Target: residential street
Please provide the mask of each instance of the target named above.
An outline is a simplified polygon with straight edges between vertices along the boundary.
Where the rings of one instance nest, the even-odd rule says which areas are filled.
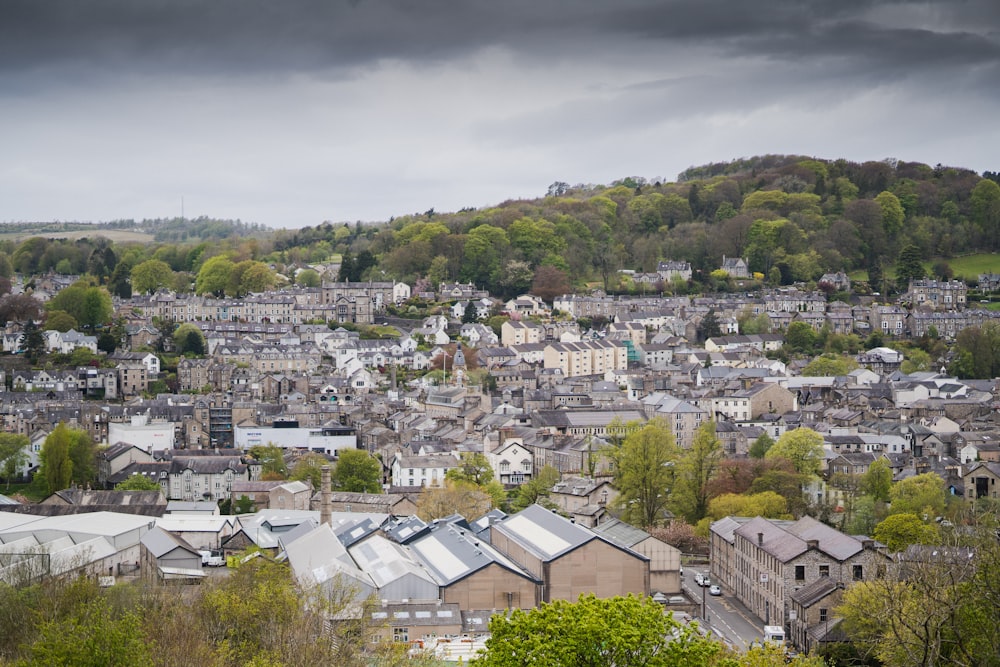
[[[737,649],[746,648],[751,642],[763,640],[763,623],[757,619],[724,588],[722,596],[712,596],[708,594],[708,588],[699,587],[694,579],[697,573],[708,574],[708,567],[690,567],[685,567],[685,574],[682,585],[686,593],[694,600],[701,603],[704,590],[704,601],[707,608],[707,624],[713,633]]]

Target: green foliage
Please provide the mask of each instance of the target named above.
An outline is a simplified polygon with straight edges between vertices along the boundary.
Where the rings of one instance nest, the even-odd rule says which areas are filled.
[[[735,494],[731,493],[723,494],[711,499],[707,516],[715,520],[728,516],[745,516],[749,517],[760,516],[766,518],[789,518],[787,501],[784,497],[773,491],[765,491],[760,493],[746,494]]]
[[[28,659],[22,663],[27,667],[42,667],[64,665],[71,665],[83,667],[131,667],[154,664],[154,651],[145,643],[139,615],[132,611],[115,613],[106,600],[96,598],[76,608],[66,617],[44,621],[39,626],[36,639],[30,646]]]
[[[656,418],[637,429],[632,425],[625,426],[630,431],[620,446],[611,445],[605,453],[614,463],[614,478],[619,494],[615,501],[627,522],[646,528],[655,526],[663,521],[665,510],[668,504],[669,492],[675,481],[675,465],[681,455],[668,422],[661,418]]]
[[[904,247],[900,252],[897,259],[895,270],[899,291],[905,291],[908,287],[910,281],[922,278],[927,274],[922,262],[923,255],[919,247],[911,244]]]
[[[287,479],[288,475],[288,470],[284,458],[284,450],[280,447],[272,443],[264,445],[257,445],[250,448],[248,452],[252,458],[261,463],[261,477],[273,480],[280,480]]]
[[[168,288],[172,283],[174,276],[174,271],[166,262],[155,259],[150,259],[134,266],[130,272],[131,284],[133,293],[146,294],[151,294],[162,288]]]
[[[104,287],[90,285],[86,280],[81,280],[60,291],[45,305],[48,311],[64,311],[76,319],[82,327],[92,328],[110,322],[113,314],[111,296]]]
[[[961,331],[956,338],[954,349],[954,358],[950,367],[951,372],[962,378],[988,379],[1000,376],[1000,325],[995,322],[987,322],[980,326],[969,327]]]
[[[26,465],[29,459],[28,449],[30,442],[26,436],[14,433],[0,432],[0,474],[3,474],[9,490],[12,478]]]
[[[796,353],[812,353],[816,348],[818,337],[816,332],[811,325],[805,322],[796,321],[789,324],[785,336],[784,346],[789,352]]]
[[[748,453],[751,458],[758,459],[763,459],[768,451],[774,443],[774,440],[765,432],[758,437],[750,447]]]
[[[43,329],[47,331],[53,330],[62,332],[66,332],[72,329],[76,329],[80,326],[75,318],[67,312],[58,310],[50,311],[46,316]]]
[[[45,481],[49,494],[67,488],[73,483],[84,487],[93,481],[96,472],[95,447],[86,431],[70,428],[62,421],[44,441],[40,454],[40,476]]]
[[[890,490],[890,514],[909,513],[922,517],[926,515],[930,520],[940,515],[945,511],[946,497],[943,479],[932,471],[904,479],[894,484]]]
[[[715,421],[707,421],[700,426],[694,436],[692,447],[682,452],[676,464],[676,480],[672,493],[672,504],[684,517],[687,523],[695,524],[707,514],[710,496],[710,484],[715,476],[724,454],[721,441],[716,437]]]
[[[337,464],[332,473],[332,485],[339,490],[350,492],[373,493],[379,493],[382,489],[382,463],[363,450],[349,449],[339,451]]]
[[[804,427],[784,432],[778,440],[766,453],[765,458],[784,458],[791,462],[797,472],[802,475],[813,476],[818,475],[823,459],[823,437],[814,430]]]
[[[592,595],[584,595],[576,602],[557,600],[528,611],[517,609],[507,615],[497,614],[492,617],[486,653],[471,663],[479,667],[520,667],[524,665],[544,665],[548,667],[575,667],[583,665],[643,665],[647,667],[683,665],[690,667],[725,664],[717,661],[726,650],[721,644],[699,634],[695,628],[677,622],[650,598],[622,597],[600,599]]]
[[[311,485],[313,490],[321,490],[322,478],[322,467],[330,464],[327,458],[321,454],[314,452],[310,452],[302,456],[296,461],[291,470],[289,477],[290,480],[307,482]]]
[[[816,358],[802,369],[801,375],[806,376],[839,376],[846,375],[851,371],[858,367],[857,361],[847,355],[825,354]]]
[[[916,544],[928,545],[938,543],[939,535],[936,525],[927,523],[915,514],[909,513],[899,513],[890,515],[876,526],[872,535],[877,540],[885,544],[891,552],[897,552],[905,550],[908,546]]]
[[[217,255],[206,260],[197,273],[195,284],[195,292],[200,295],[208,293],[217,296],[224,295],[234,266],[233,262],[227,257],[223,255]]]
[[[548,497],[552,487],[560,480],[560,475],[557,469],[550,465],[546,465],[531,479],[518,487],[511,501],[511,509],[516,512],[533,504],[538,504],[549,509],[555,509],[555,504]]]
[[[305,269],[298,272],[295,277],[296,284],[303,287],[319,287],[321,284],[321,278],[318,272],[312,269]]]
[[[872,497],[874,501],[883,502],[888,502],[890,498],[890,493],[892,486],[892,473],[887,462],[884,458],[878,458],[871,464],[866,472],[862,476],[860,482],[860,489],[864,494]]]
[[[135,473],[130,476],[121,482],[115,485],[115,490],[124,491],[160,491],[161,487],[159,483],[139,473]]]
[[[207,345],[205,337],[201,329],[194,324],[189,322],[180,325],[173,333],[174,346],[176,351],[180,354],[188,354],[201,355],[205,354]]]
[[[446,476],[448,480],[467,482],[479,486],[484,486],[494,479],[494,472],[485,455],[479,452],[462,453],[459,465],[447,471]]]
[[[37,326],[33,320],[29,320],[25,323],[19,343],[20,347],[33,363],[40,356],[45,352],[45,339],[43,333]]]

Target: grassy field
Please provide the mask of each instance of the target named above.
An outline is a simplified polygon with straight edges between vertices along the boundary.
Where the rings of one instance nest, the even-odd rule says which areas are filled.
[[[117,243],[126,243],[130,242],[143,243],[149,243],[153,241],[153,236],[149,233],[128,230],[102,229],[43,232],[35,232],[24,230],[19,230],[15,232],[3,232],[0,226],[0,240],[10,240],[18,242],[31,237],[38,236],[46,238],[58,238],[73,239],[103,237]]]
[[[959,257],[947,258],[933,258],[923,262],[925,269],[931,275],[934,264],[940,261],[946,261],[951,268],[955,277],[967,280],[974,280],[982,273],[1000,273],[1000,254],[994,253],[978,253]],[[848,273],[851,280],[867,281],[867,271],[861,269]],[[895,280],[894,266],[886,266],[885,271],[886,279]]]

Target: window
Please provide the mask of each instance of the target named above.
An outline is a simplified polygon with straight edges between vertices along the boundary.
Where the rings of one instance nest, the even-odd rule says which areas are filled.
[[[820,608],[819,613],[819,621],[822,622],[826,622],[828,619],[828,610],[825,608]]]
[[[819,568],[819,575],[822,577],[828,577],[829,575],[829,565],[820,565]]]
[[[853,578],[855,581],[859,581],[863,579],[863,565],[853,565]]]
[[[805,566],[801,565],[797,565],[795,568],[795,581],[799,582],[804,581],[805,577]]]
[[[393,631],[393,642],[408,642],[408,628],[404,627],[394,627],[392,633]]]

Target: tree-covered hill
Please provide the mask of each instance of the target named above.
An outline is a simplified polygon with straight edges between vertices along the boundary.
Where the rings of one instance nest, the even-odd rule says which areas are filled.
[[[541,265],[559,269],[575,282],[603,281],[606,285],[620,268],[651,272],[662,259],[686,260],[702,278],[719,267],[723,256],[747,258],[751,269],[778,283],[814,280],[827,271],[866,269],[875,283],[906,246],[914,246],[922,258],[947,257],[975,251],[1000,249],[1000,189],[996,173],[980,176],[971,170],[890,160],[862,163],[795,156],[770,155],[689,168],[673,183],[649,182],[641,177],[626,178],[607,186],[552,183],[546,196],[531,200],[507,201],[491,208],[400,216],[382,226],[331,224],[277,234],[276,251],[314,254],[311,249],[370,254],[379,260],[373,272],[411,281],[427,276],[432,285],[441,280],[470,281],[502,294],[527,290]]]

